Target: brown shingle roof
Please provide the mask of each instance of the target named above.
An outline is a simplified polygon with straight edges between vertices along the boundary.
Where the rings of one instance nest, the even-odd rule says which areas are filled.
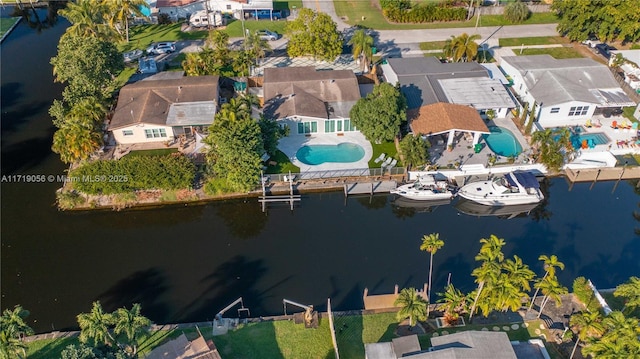
[[[218,86],[219,76],[196,76],[177,79],[142,81],[124,86],[120,91],[117,106],[109,126],[110,130],[141,123],[165,125],[171,104],[178,103],[212,101],[218,101]]]
[[[441,133],[454,129],[457,130],[489,133],[487,126],[478,113],[474,108],[467,106],[440,102],[435,104],[426,105],[416,109],[407,110],[407,117],[410,122],[410,126],[413,132],[425,135]]]

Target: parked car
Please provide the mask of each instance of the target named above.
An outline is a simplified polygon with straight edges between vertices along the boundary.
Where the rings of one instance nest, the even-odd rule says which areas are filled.
[[[600,44],[595,45],[595,48],[596,52],[604,56],[605,58],[609,59],[611,56],[611,50],[618,50],[614,47],[608,45],[604,43],[600,43]]]
[[[171,53],[175,51],[175,44],[172,42],[159,42],[153,44],[147,48],[146,52],[149,54],[154,55],[169,53]]]
[[[596,36],[589,36],[589,38],[581,42],[584,44],[590,46],[591,48],[595,48],[596,46],[597,45],[601,43]]]
[[[276,33],[269,30],[258,30],[256,33],[261,39],[270,41],[274,41],[279,39],[280,37],[280,35]]]

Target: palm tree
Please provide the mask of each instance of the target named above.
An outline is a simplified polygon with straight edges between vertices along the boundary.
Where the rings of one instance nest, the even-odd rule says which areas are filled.
[[[415,288],[404,288],[399,294],[393,305],[401,307],[397,314],[397,319],[402,320],[408,317],[410,327],[413,327],[413,318],[420,320],[426,320],[427,314],[427,303],[418,293]]]
[[[20,305],[16,305],[13,310],[7,309],[4,310],[0,319],[0,324],[3,330],[5,330],[9,333],[13,333],[19,338],[25,336],[32,335],[34,332],[30,326],[26,324],[25,319],[31,313]]]
[[[556,255],[547,256],[545,255],[540,255],[538,259],[543,261],[545,273],[541,280],[543,280],[549,275],[554,276],[555,274],[556,267],[562,270],[565,268],[564,263],[559,261]],[[541,288],[537,287],[530,304],[528,310],[532,309],[535,299],[540,289]]]
[[[95,346],[103,344],[108,345],[116,343],[116,342],[110,332],[110,327],[114,324],[114,319],[112,314],[104,312],[99,301],[95,301],[92,306],[91,312],[87,313],[82,313],[77,316],[77,320],[81,331],[79,338],[81,342],[85,343],[90,340],[92,340]]]
[[[141,307],[139,303],[135,303],[129,311],[125,308],[120,308],[115,312],[114,321],[115,326],[114,331],[116,335],[124,334],[127,340],[129,349],[127,351],[131,357],[135,357],[137,353],[137,349],[136,340],[139,336],[148,332],[151,321],[147,318],[141,315]]]
[[[102,146],[103,139],[100,133],[95,128],[95,124],[91,123],[90,119],[76,119],[72,118],[54,133],[53,139],[52,150],[60,155],[61,160],[66,163],[72,163],[78,161],[86,160],[88,157]]]
[[[117,32],[104,21],[108,10],[103,2],[98,2],[94,0],[78,0],[75,2],[69,2],[66,9],[61,10],[58,12],[73,24],[66,30],[65,35],[70,35],[82,37],[95,37],[105,40],[109,40],[117,37]]]
[[[258,64],[260,59],[265,58],[266,52],[271,50],[271,47],[267,41],[254,32],[255,33],[249,33],[245,41],[245,49],[255,60],[254,65]]]
[[[555,276],[548,276],[538,283],[537,288],[541,290],[544,296],[540,306],[540,309],[537,317],[540,318],[541,315],[545,306],[548,302],[551,299],[555,301],[557,307],[561,306],[562,302],[562,298],[561,296],[568,293],[567,288],[562,286]]]
[[[27,344],[20,340],[18,334],[10,327],[5,328],[4,324],[0,330],[0,358],[5,359],[20,358],[18,359],[26,358],[26,354]]]
[[[504,255],[501,250],[505,243],[504,239],[499,238],[492,234],[489,239],[481,239],[480,242],[482,245],[478,255],[476,255],[475,260],[483,262],[481,266],[473,270],[472,276],[477,277],[475,281],[478,285],[470,313],[470,320],[475,312],[478,301],[482,294],[485,284],[497,281],[501,268],[500,263],[504,260]]]
[[[597,312],[582,312],[572,315],[570,319],[570,324],[577,332],[576,342],[569,358],[572,359],[580,340],[584,341],[588,338],[601,336],[604,332],[604,327],[601,321],[600,313],[596,311]]]
[[[364,72],[369,72],[369,63],[372,61],[373,53],[374,38],[366,34],[365,30],[361,29],[355,31],[348,44],[352,46],[352,53],[355,60],[360,60]]]
[[[109,12],[108,20],[111,27],[115,29],[118,33],[122,35],[120,27],[124,23],[125,31],[125,37],[127,44],[129,41],[129,29],[128,20],[131,15],[143,16],[140,8],[143,6],[148,6],[145,0],[102,0],[105,7]]]
[[[617,286],[614,292],[614,296],[619,297],[625,298],[625,304],[622,310],[624,312],[633,312],[635,309],[640,307],[640,278],[633,276],[631,276],[628,282],[621,284]]]
[[[437,293],[438,296],[443,297],[436,302],[443,304],[445,308],[445,312],[450,313],[455,313],[459,314],[464,312],[468,310],[469,298],[468,296],[463,294],[460,290],[454,287],[453,284],[448,284],[445,288],[445,293]]]
[[[637,338],[640,334],[639,318],[628,318],[620,311],[613,311],[608,316],[603,319],[603,323],[607,331],[606,336],[606,340],[617,341],[618,339],[631,338]]]
[[[475,41],[481,38],[480,34],[470,35],[464,33],[457,37],[452,35],[450,39],[447,39],[443,48],[443,52],[447,58],[451,58],[453,62],[463,62],[472,61],[476,56],[478,52],[478,45]]]
[[[430,292],[431,294],[432,274],[433,255],[444,245],[444,241],[439,238],[439,233],[433,233],[428,235],[424,235],[422,239],[422,243],[420,246],[420,250],[425,251],[430,253],[429,278],[428,287],[428,291],[427,298],[431,299]]]

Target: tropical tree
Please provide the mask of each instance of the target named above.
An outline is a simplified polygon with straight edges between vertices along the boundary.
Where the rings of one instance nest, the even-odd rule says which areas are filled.
[[[418,135],[406,135],[400,142],[400,147],[405,166],[408,167],[414,167],[429,163],[428,156],[429,142]]]
[[[4,328],[4,323],[0,329],[0,359],[11,359],[16,358],[21,359],[26,358],[26,353],[27,345],[19,338],[18,334],[9,327]]]
[[[624,307],[622,310],[623,312],[632,313],[636,308],[640,308],[640,278],[632,276],[628,281],[624,283],[617,286],[613,294],[617,297],[621,297],[625,298],[625,302]]]
[[[99,149],[103,145],[103,140],[102,136],[91,119],[83,118],[69,118],[63,126],[55,132],[53,138],[52,151],[60,155],[61,160],[66,163],[71,163],[88,159],[90,155]]]
[[[249,34],[246,38],[245,45],[245,50],[250,54],[251,58],[256,60],[251,65],[257,65],[260,59],[264,58],[267,52],[271,50],[271,46],[269,45],[268,41],[264,39],[255,32]]]
[[[115,312],[114,319],[114,333],[117,335],[123,334],[127,341],[127,348],[126,352],[132,357],[136,357],[137,353],[137,343],[136,339],[145,334],[148,333],[151,322],[149,319],[141,315],[141,307],[139,303],[135,303],[129,311],[125,308],[120,308]]]
[[[456,319],[462,313],[468,311],[470,300],[469,296],[465,295],[458,289],[453,286],[453,284],[448,284],[445,288],[445,293],[437,293],[441,298],[436,302],[442,303],[445,309],[445,313],[450,317]]]
[[[565,158],[571,158],[575,152],[570,140],[571,134],[567,128],[561,129],[547,129],[540,131],[536,131],[532,136],[532,143],[537,146],[537,151],[539,155],[539,160],[549,169],[555,171],[559,171],[565,163]]]
[[[604,333],[605,329],[602,323],[602,319],[599,312],[595,311],[596,312],[580,312],[571,316],[569,323],[572,328],[577,332],[576,342],[571,352],[570,359],[572,359],[574,355],[578,345],[581,340],[584,341],[591,337],[599,337]]]
[[[258,122],[261,131],[263,144],[265,152],[270,156],[274,156],[278,150],[277,146],[278,146],[279,139],[288,136],[288,127],[280,127],[276,120],[267,118],[263,116],[261,116]]]
[[[522,298],[526,297],[527,293],[530,289],[530,283],[536,274],[528,268],[517,255],[512,259],[508,259],[502,263],[502,271],[495,286],[496,293],[495,298],[495,308],[505,311],[509,309],[515,312],[522,306]]]
[[[19,305],[15,305],[13,309],[5,309],[2,314],[0,318],[0,324],[3,330],[6,330],[11,333],[19,337],[31,335],[34,333],[33,329],[28,325],[26,324],[25,319],[29,316],[30,312]]]
[[[480,34],[468,35],[466,32],[457,37],[452,35],[451,38],[447,39],[443,48],[443,51],[446,57],[452,59],[453,62],[463,62],[472,61],[476,56],[478,52],[478,45],[475,41],[481,38]]]
[[[422,242],[420,246],[420,251],[425,251],[430,253],[429,274],[428,290],[427,297],[430,301],[431,298],[430,293],[431,293],[432,275],[433,255],[444,245],[444,241],[439,238],[439,233],[433,233],[428,235],[424,235],[422,238]]]
[[[373,91],[364,98],[358,100],[351,110],[350,115],[354,125],[371,141],[377,143],[393,140],[398,133],[401,123],[406,120],[406,100],[398,88],[386,82],[380,84],[374,85]]]
[[[510,3],[505,6],[504,13],[503,15],[505,19],[512,23],[521,23],[529,17],[531,13],[526,4],[520,1],[516,1]]]
[[[91,311],[88,313],[82,313],[77,316],[77,320],[81,331],[78,339],[83,343],[91,342],[93,346],[110,345],[117,343],[110,331],[110,329],[114,322],[113,315],[104,311],[99,301],[93,303]]]
[[[142,6],[149,6],[145,0],[103,0],[104,5],[108,11],[108,23],[113,28],[122,36],[122,28],[124,24],[124,36],[128,44],[129,41],[129,25],[128,20],[132,15],[143,16],[141,9]]]
[[[373,55],[373,51],[374,39],[369,35],[362,29],[360,29],[355,31],[348,43],[348,45],[352,46],[352,54],[355,60],[359,60],[364,72],[369,72],[369,64],[371,63]]]
[[[398,296],[394,302],[394,305],[401,307],[397,314],[397,320],[403,320],[409,317],[409,325],[413,327],[413,319],[420,320],[426,320],[427,316],[427,303],[418,293],[415,288],[406,288],[401,290]]]
[[[342,46],[343,42],[341,34],[337,29],[337,25],[329,15],[306,8],[304,8],[299,11],[296,19],[288,23],[286,30],[288,34],[289,40],[287,47],[287,52],[290,57],[311,56],[315,59],[319,59],[333,62],[342,51]]]
[[[545,271],[544,275],[540,281],[544,280],[548,276],[555,276],[556,267],[564,271],[565,264],[559,261],[556,255],[546,256],[548,255],[540,255],[538,259],[543,262],[543,266]],[[531,310],[537,295],[540,289],[539,287],[536,287],[536,291],[535,291],[530,304],[528,310]]]
[[[68,27],[62,39],[69,37],[75,37],[80,39],[84,39],[92,37],[106,41],[112,40],[118,37],[118,33],[107,22],[109,10],[107,6],[108,1],[84,0],[78,0],[74,2],[68,2],[66,9],[59,10],[59,14],[68,19],[72,25]]]
[[[544,277],[544,279],[536,284],[537,289],[541,290],[544,297],[541,303],[539,312],[537,317],[540,318],[545,307],[549,300],[553,300],[556,304],[556,307],[560,307],[562,303],[562,295],[563,295],[568,293],[568,289],[560,284],[555,276]]]
[[[479,241],[482,245],[478,255],[475,256],[476,261],[482,261],[482,264],[477,268],[472,271],[472,276],[476,277],[475,283],[479,284],[475,292],[475,297],[470,312],[470,319],[471,319],[476,310],[477,305],[480,298],[483,293],[484,286],[488,284],[491,285],[497,281],[501,271],[501,267],[500,263],[504,260],[504,255],[501,249],[505,243],[504,239],[499,238],[492,234],[488,239],[483,238]]]

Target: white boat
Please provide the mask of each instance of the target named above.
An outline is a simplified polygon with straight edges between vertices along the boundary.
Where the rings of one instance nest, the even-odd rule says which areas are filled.
[[[492,206],[500,206],[538,203],[542,201],[544,197],[537,179],[531,172],[521,171],[515,171],[497,177],[491,180],[487,180],[469,183],[459,189],[458,195],[469,200],[485,205]]]
[[[438,179],[433,175],[422,175],[414,182],[400,186],[389,192],[409,199],[422,201],[429,200],[436,200],[451,199],[453,195],[450,184],[447,180]]]

